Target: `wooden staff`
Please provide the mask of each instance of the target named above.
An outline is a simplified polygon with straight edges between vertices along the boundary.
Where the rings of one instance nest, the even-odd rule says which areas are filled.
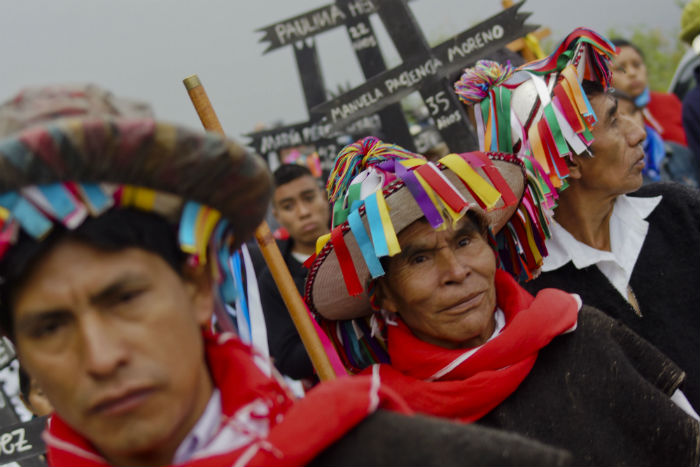
[[[264,220],[255,231],[255,238],[299,334],[314,367],[321,380],[330,380],[335,378],[335,374],[330,363],[300,295],[277,245],[270,231],[268,224]],[[209,99],[197,75],[193,75],[182,80],[198,115],[205,129],[217,132],[224,135],[224,131]]]

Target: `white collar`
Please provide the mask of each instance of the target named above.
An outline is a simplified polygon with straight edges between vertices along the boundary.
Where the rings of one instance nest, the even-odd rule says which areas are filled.
[[[640,252],[648,231],[648,222],[645,220],[658,205],[663,197],[646,198],[621,195],[616,199],[610,221],[610,229],[611,251],[604,251],[596,249],[577,240],[563,227],[553,220],[551,226],[552,238],[546,241],[548,255],[544,260],[542,270],[546,272],[558,269],[571,261],[578,270],[597,264],[603,273],[623,296],[627,297],[626,289],[633,269]],[[614,273],[611,269],[616,269],[618,273]]]
[[[184,463],[190,459],[195,453],[209,442],[215,435],[221,423],[222,404],[221,403],[221,394],[219,388],[214,388],[212,395],[202,415],[193,428],[184,439],[176,451],[173,460],[175,465]]]

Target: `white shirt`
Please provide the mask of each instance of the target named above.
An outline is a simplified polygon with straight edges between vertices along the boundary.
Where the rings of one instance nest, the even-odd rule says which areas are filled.
[[[648,222],[644,220],[660,203],[662,196],[647,198],[630,197],[623,195],[617,198],[610,221],[611,251],[604,251],[593,248],[577,240],[565,229],[552,219],[552,238],[546,241],[548,255],[544,260],[542,270],[546,272],[556,270],[571,261],[578,270],[595,264],[623,297],[628,300],[627,290],[632,273],[648,231]],[[676,390],[670,399],[696,420],[700,419],[681,390]]]
[[[565,229],[552,219],[551,231],[553,237],[545,242],[549,254],[544,260],[542,270],[546,272],[558,269],[571,261],[578,270],[595,264],[624,299],[628,300],[627,290],[632,273],[647,234],[649,225],[646,219],[661,201],[662,196],[648,198],[620,196],[616,199],[610,221],[610,233],[611,251],[602,251],[589,246],[577,240]]]
[[[253,457],[258,449],[267,449],[265,440],[270,428],[268,419],[269,407],[265,401],[259,398],[255,399],[239,408],[232,416],[226,417],[222,416],[221,391],[215,388],[211,397],[202,415],[188,435],[184,439],[176,451],[172,463],[181,464],[201,458],[232,451],[247,445],[248,448],[241,458],[248,459]],[[277,423],[281,421],[282,415],[278,415]]]
[[[195,452],[210,441],[216,433],[221,423],[221,395],[219,390],[215,388],[211,397],[202,415],[188,435],[187,435],[178,448],[173,459],[173,464],[180,464],[189,460]]]

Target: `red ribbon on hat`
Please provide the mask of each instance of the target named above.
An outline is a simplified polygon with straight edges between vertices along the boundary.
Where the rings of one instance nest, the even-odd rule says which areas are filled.
[[[351,255],[345,243],[341,224],[331,231],[331,241],[335,250],[348,293],[351,296],[356,296],[361,294],[363,290],[362,286],[357,275]]]

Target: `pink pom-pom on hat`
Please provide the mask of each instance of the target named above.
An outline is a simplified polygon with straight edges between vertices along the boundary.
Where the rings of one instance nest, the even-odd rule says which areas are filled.
[[[467,104],[475,104],[481,101],[488,96],[491,87],[500,85],[511,77],[513,70],[509,60],[504,66],[495,61],[485,60],[479,60],[474,67],[466,69],[460,79],[454,83],[455,92],[461,101]]]

